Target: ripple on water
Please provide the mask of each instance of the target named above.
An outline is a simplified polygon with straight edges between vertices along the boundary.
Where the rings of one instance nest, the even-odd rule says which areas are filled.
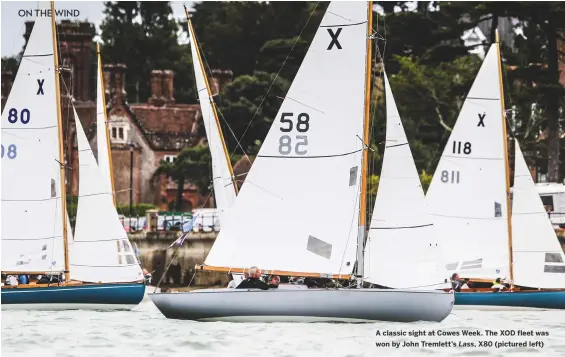
[[[390,323],[350,324],[296,324],[280,323],[266,324],[206,323],[165,319],[151,302],[145,302],[131,312],[91,312],[87,311],[31,312],[8,311],[2,313],[2,357],[124,357],[187,357],[225,356],[324,357],[338,356],[347,357],[382,356],[386,357],[427,356],[486,356],[490,357],[503,356],[519,357],[524,356],[565,356],[565,312],[492,312],[456,311],[441,323],[420,323],[410,324]],[[376,348],[376,330],[430,330],[457,331],[462,329],[481,330],[486,328],[493,330],[505,329],[546,330],[551,336],[538,338],[546,343],[543,349],[528,348],[524,349],[509,348],[501,349],[427,348]],[[408,337],[390,338],[396,342],[409,341]],[[457,341],[453,336],[444,340]]]

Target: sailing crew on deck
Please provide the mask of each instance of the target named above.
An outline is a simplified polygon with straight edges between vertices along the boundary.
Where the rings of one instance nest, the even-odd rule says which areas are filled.
[[[280,277],[278,276],[272,276],[269,282],[269,288],[278,288],[280,283]]]
[[[227,288],[236,288],[237,286],[237,285],[234,279],[232,274],[230,272],[228,275],[229,282]]]
[[[458,274],[457,273],[453,273],[451,278],[451,282],[453,290],[457,292],[459,292],[463,286],[464,285],[466,285],[466,281],[460,279]]]
[[[501,278],[497,278],[493,283],[492,289],[498,289],[498,291],[502,291],[505,287],[506,286],[502,283]]]
[[[261,273],[258,267],[254,266],[249,269],[249,278],[241,282],[235,289],[255,289],[268,290],[270,286],[264,282],[260,279]]]

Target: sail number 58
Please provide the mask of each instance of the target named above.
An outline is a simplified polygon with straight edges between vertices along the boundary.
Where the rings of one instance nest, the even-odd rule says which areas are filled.
[[[294,113],[285,112],[281,114],[280,123],[286,125],[280,127],[281,132],[288,133],[296,129],[297,132],[302,133],[307,133],[309,130],[309,115],[306,113],[299,113],[294,123],[293,119]],[[282,135],[279,139],[279,153],[282,155],[287,155],[291,154],[293,150],[291,135]],[[295,135],[296,142],[294,148],[294,153],[298,155],[303,155],[307,154],[308,139],[307,135]]]

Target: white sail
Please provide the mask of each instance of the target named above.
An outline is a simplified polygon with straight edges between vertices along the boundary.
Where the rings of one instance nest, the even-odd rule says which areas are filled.
[[[131,282],[143,279],[142,272],[134,252],[121,223],[113,203],[112,195],[106,183],[103,179],[75,109],[74,113],[76,126],[79,160],[79,192],[73,250],[71,256],[71,279],[88,282]]]
[[[512,211],[512,236],[514,279],[514,284],[522,286],[540,288],[565,288],[565,256],[549,219],[517,141],[515,141],[515,166]]]
[[[331,2],[323,18],[320,26],[256,158],[221,230],[205,262],[207,265],[246,268],[254,264],[263,269],[336,274],[350,274],[354,265],[357,240],[364,109],[365,69],[367,37],[367,2]]]
[[[386,127],[386,145],[384,153],[382,169],[365,251],[365,275],[368,282],[392,288],[418,288],[425,289],[446,288],[447,275],[437,233],[427,207],[424,194],[414,161],[386,74],[384,74],[385,84],[387,120]]]
[[[2,178],[1,207],[2,271],[23,271],[28,272],[63,271],[65,266],[64,255],[63,228],[59,147],[59,133],[57,109],[57,97],[55,80],[56,72],[54,66],[53,28],[49,17],[37,17],[25,50],[10,94],[2,114],[1,128],[2,132],[2,147],[1,170]],[[41,3],[43,9],[48,8],[49,4]]]
[[[496,44],[492,44],[465,101],[436,170],[427,194],[427,202],[433,216],[434,221],[442,236],[442,248],[447,259],[447,268],[451,273],[457,271],[464,277],[491,279],[509,276],[508,227],[504,141],[503,121],[500,91],[498,58]]]
[[[220,212],[220,220],[222,219],[223,213],[227,212],[233,204],[236,194],[232,179],[230,172],[228,159],[224,151],[223,142],[218,126],[219,122],[215,115],[213,108],[213,99],[206,85],[204,68],[197,51],[198,44],[195,37],[191,30],[191,26],[189,26],[189,35],[196,83],[202,117],[202,121],[204,124],[212,159],[212,170],[214,194],[216,206]]]
[[[97,74],[97,106],[96,104],[97,112],[97,148],[98,164],[103,180],[108,187],[108,190],[113,193],[112,179],[111,176],[110,161],[111,157],[108,148],[108,132],[106,123],[107,119],[104,105],[103,80],[103,75],[101,72],[101,68],[100,57],[97,58],[99,59]]]

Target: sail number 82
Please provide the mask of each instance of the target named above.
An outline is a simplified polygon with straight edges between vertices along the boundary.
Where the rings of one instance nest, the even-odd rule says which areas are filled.
[[[282,124],[286,124],[286,127],[281,126],[280,129],[282,133],[289,133],[295,128],[298,133],[307,133],[309,130],[309,115],[306,113],[300,113],[297,117],[295,126],[292,119],[295,113],[284,112],[281,116],[280,121]],[[290,135],[282,135],[279,139],[279,145],[278,150],[281,155],[287,155],[291,154],[293,150],[292,139]],[[307,154],[308,139],[307,135],[296,135],[295,138],[294,153],[298,155],[303,155]]]

